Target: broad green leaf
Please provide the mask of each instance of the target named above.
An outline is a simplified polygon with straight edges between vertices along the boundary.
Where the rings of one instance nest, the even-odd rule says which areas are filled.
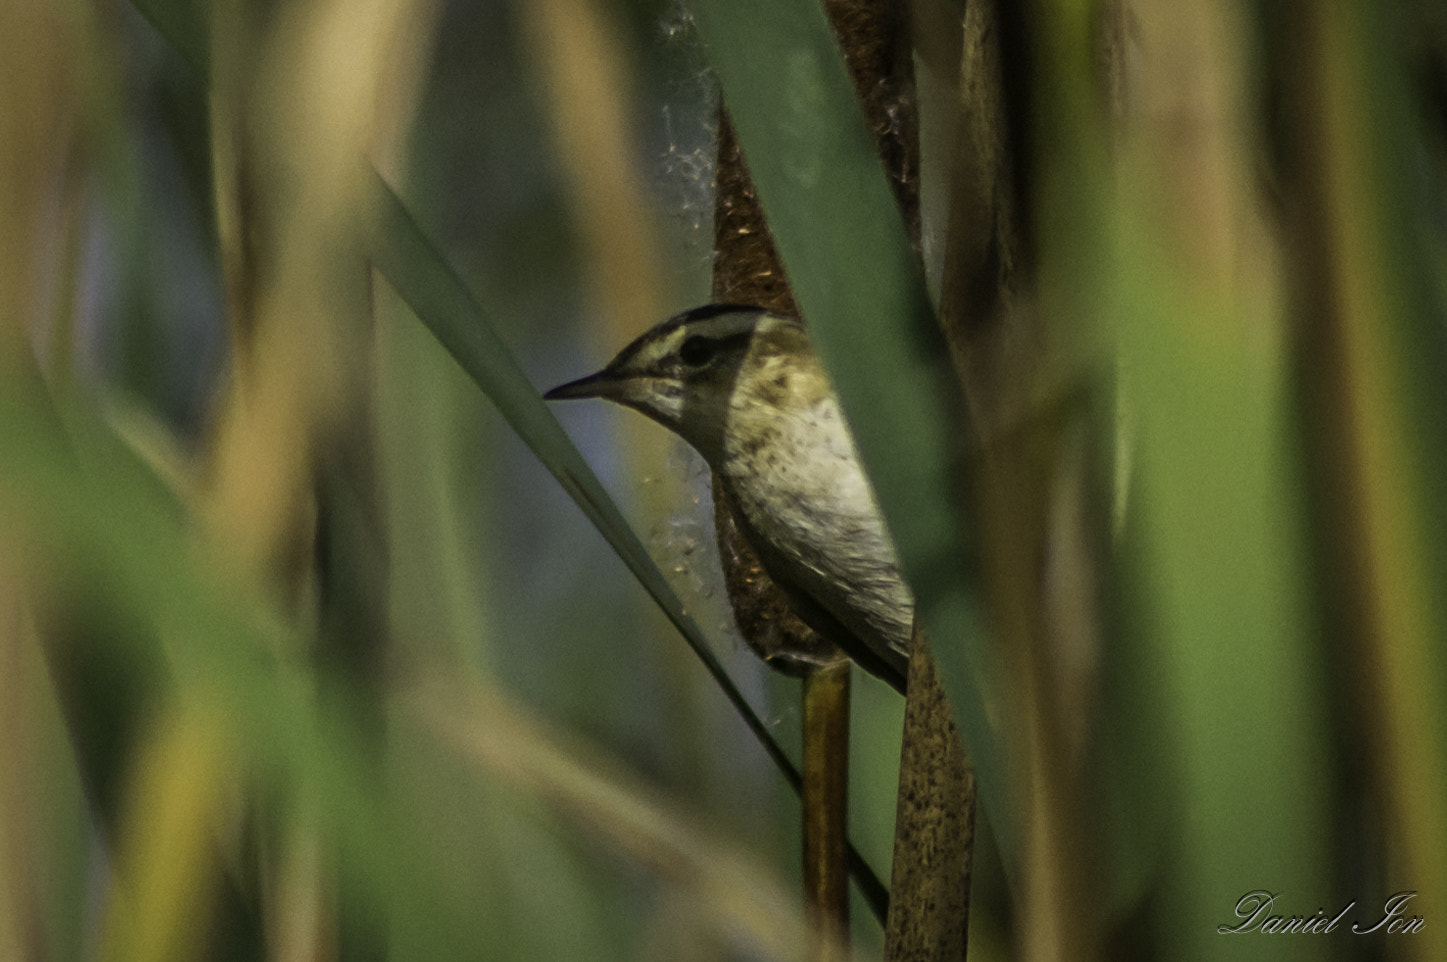
[[[837,388],[880,500],[979,778],[982,797],[1011,852],[1013,810],[1007,795],[999,737],[985,711],[999,674],[988,645],[969,546],[960,461],[963,448],[958,391],[917,260],[821,5],[815,0],[691,0],[694,12],[794,293]]]

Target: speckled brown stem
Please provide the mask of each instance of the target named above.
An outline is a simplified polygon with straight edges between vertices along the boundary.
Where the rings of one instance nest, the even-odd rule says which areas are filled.
[[[966,957],[974,839],[975,783],[951,709],[922,634],[917,628],[912,643],[897,806],[895,848],[891,883],[892,897],[886,935],[886,959],[890,962],[962,962]]]

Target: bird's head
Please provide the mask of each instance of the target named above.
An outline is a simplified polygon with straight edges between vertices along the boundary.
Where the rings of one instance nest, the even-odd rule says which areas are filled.
[[[712,463],[722,448],[723,434],[741,406],[786,405],[793,399],[785,387],[803,379],[804,374],[819,370],[802,325],[796,320],[773,314],[760,308],[735,305],[712,305],[685,312],[658,324],[627,346],[599,372],[560,386],[543,395],[547,399],[603,398],[634,408],[679,434]]]

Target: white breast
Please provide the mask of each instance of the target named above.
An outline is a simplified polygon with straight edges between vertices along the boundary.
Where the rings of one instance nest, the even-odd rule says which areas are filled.
[[[749,526],[768,547],[756,545],[772,575],[786,589],[805,594],[876,651],[884,647],[907,651],[914,602],[898,571],[896,557],[871,486],[859,462],[854,442],[833,394],[822,394],[811,404],[781,408],[742,403],[731,408],[731,422],[725,434],[724,473]]]

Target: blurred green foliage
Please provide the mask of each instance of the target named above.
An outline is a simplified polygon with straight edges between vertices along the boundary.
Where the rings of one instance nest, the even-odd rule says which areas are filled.
[[[820,9],[812,0],[549,5],[332,2],[16,0],[0,12],[0,813],[0,959],[745,958],[801,955],[802,916],[780,879],[797,875],[796,803],[765,753],[677,634],[726,669],[780,745],[798,742],[795,686],[764,672],[731,636],[714,557],[704,470],[677,442],[612,410],[569,410],[566,435],[532,390],[577,375],[657,318],[623,316],[630,302],[681,310],[708,290],[711,143],[720,84],[798,298],[850,414],[913,583],[979,776],[984,807],[972,937],[974,958],[1440,958],[1447,891],[1447,741],[1443,605],[1444,166],[1447,162],[1447,21],[1429,5],[1364,6],[1335,1],[1019,5],[1002,30],[1026,247],[1012,318],[1041,332],[1038,353],[1007,362],[1034,404],[1020,422],[982,428],[934,322],[947,253],[926,249],[932,284],[916,262]],[[890,854],[901,705],[865,678],[856,692],[853,832],[881,875]],[[1274,892],[1280,915],[1332,914],[1353,900],[1364,923],[1393,892],[1414,891],[1415,935],[1220,935],[1249,891]],[[947,163],[926,169],[925,235],[949,242],[956,117],[931,136]],[[577,130],[568,97],[608,74],[632,86],[603,91],[600,130]],[[607,232],[623,230],[633,267],[608,277]],[[918,2],[918,22],[960,24],[958,4]],[[1121,96],[1102,96],[1101,62],[1121,62]],[[882,935],[859,921],[860,953],[878,954]]]

